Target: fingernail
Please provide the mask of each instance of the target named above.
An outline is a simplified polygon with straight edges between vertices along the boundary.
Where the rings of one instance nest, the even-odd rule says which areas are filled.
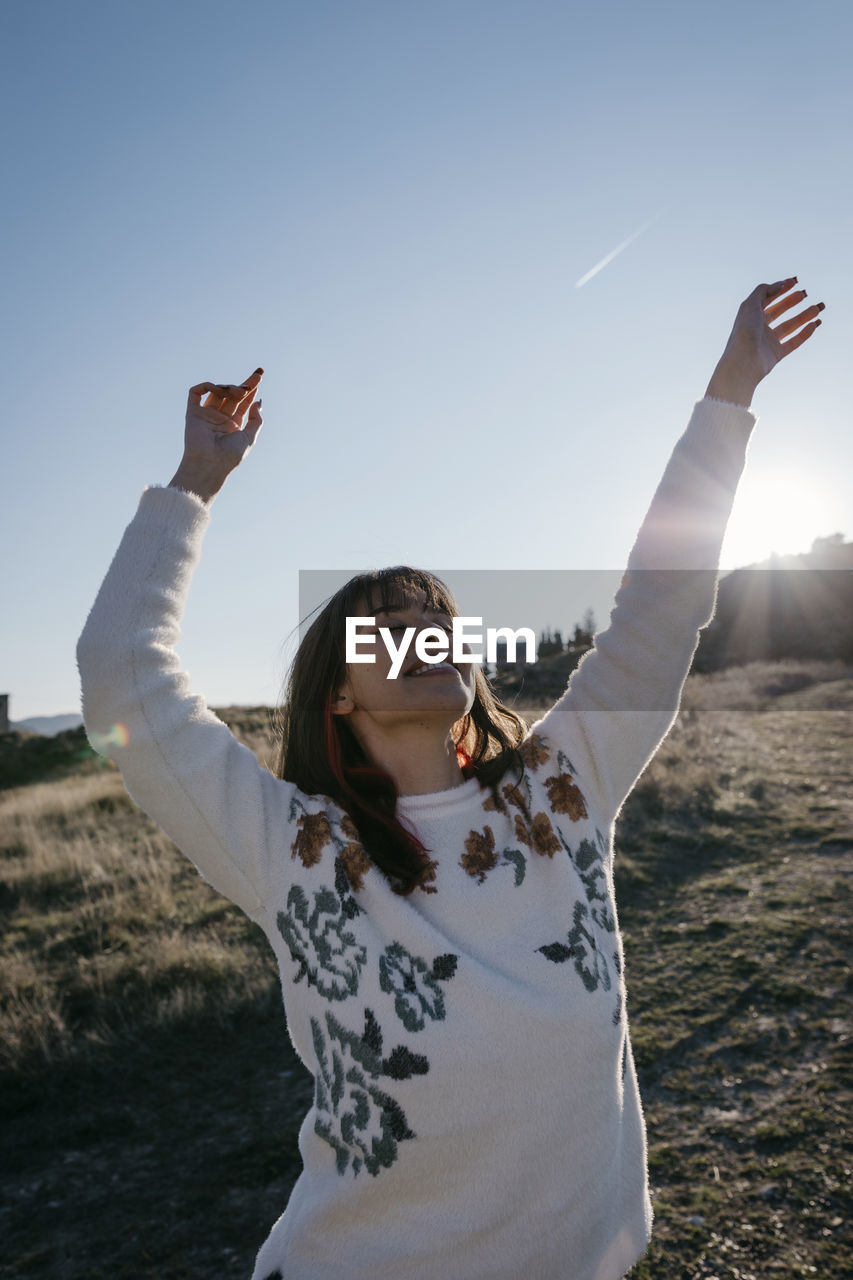
[[[255,375],[259,374],[263,374],[264,371],[262,367],[258,367],[254,372]]]
[[[257,402],[257,406],[259,410],[262,405],[262,400],[260,397]]]
[[[822,302],[818,304],[818,310],[821,311],[825,308],[825,304]]]

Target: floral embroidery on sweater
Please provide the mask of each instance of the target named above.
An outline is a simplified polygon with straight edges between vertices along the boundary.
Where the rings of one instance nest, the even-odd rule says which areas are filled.
[[[531,822],[526,822],[521,815],[515,815],[515,832],[518,840],[532,849],[538,854],[550,857],[561,849],[560,841],[554,832],[549,817],[543,813],[535,814]]]
[[[363,878],[372,865],[370,858],[363,846],[359,842],[346,845],[340,856],[340,860],[343,864],[350,884],[354,892],[359,892],[363,887]]]
[[[363,888],[364,877],[374,864],[361,842],[356,825],[348,814],[344,814],[336,825],[340,834],[336,833],[325,812],[311,813],[298,798],[294,796],[290,806],[290,819],[296,819],[297,835],[291,847],[291,858],[300,860],[307,870],[321,861],[324,850],[331,845],[336,852],[336,885],[345,913],[352,919],[360,910],[350,891],[357,893]]]
[[[315,1105],[318,1112],[313,1130],[335,1150],[337,1171],[342,1177],[350,1166],[355,1177],[363,1166],[374,1177],[397,1161],[399,1142],[415,1137],[398,1102],[378,1086],[382,1076],[404,1079],[429,1071],[428,1060],[399,1045],[387,1059],[382,1059],[382,1034],[369,1008],[365,1013],[365,1032],[361,1037],[344,1027],[329,1010],[324,1015],[325,1029],[319,1019],[311,1018],[312,1035],[317,1062],[315,1081]]]
[[[570,959],[574,960],[574,967],[589,992],[595,991],[600,985],[606,991],[610,990],[612,984],[606,957],[599,947],[595,935],[586,925],[589,909],[586,903],[575,901],[573,925],[568,934],[568,945],[560,941],[537,948],[541,953],[554,963],[562,963]]]
[[[584,798],[580,790],[576,785],[571,774],[562,773],[545,779],[545,785],[548,791],[550,803],[553,810],[558,813],[567,814],[573,822],[587,818],[588,814]]]
[[[573,922],[566,941],[559,940],[536,949],[554,963],[563,963],[570,959],[574,961],[574,967],[587,990],[594,991],[600,986],[606,991],[611,990],[612,982],[602,937],[596,936],[598,930],[612,936],[616,931],[616,920],[611,908],[603,857],[606,846],[602,834],[596,829],[596,843],[584,837],[574,852],[564,841],[565,847],[578,872],[587,900],[574,902]],[[622,1013],[622,994],[620,990],[613,1021],[619,1023]],[[621,959],[617,948],[612,955],[617,974],[621,976]]]
[[[526,869],[526,860],[519,849],[505,849],[498,853],[495,844],[495,838],[491,827],[486,825],[482,833],[471,830],[465,841],[465,851],[460,860],[460,864],[467,874],[477,879],[479,884],[483,884],[487,873],[497,865],[499,860],[514,867],[514,878],[516,888],[523,882]]]
[[[303,812],[297,820],[298,832],[291,848],[291,857],[294,861],[298,856],[306,870],[319,862],[324,848],[331,838],[331,830],[326,813],[317,813]]]
[[[313,910],[302,887],[296,883],[289,891],[286,911],[277,913],[278,929],[299,969],[294,980],[297,984],[304,976],[325,998],[341,1001],[357,992],[360,972],[366,961],[367,951],[365,946],[357,943],[355,936],[347,927],[348,916],[338,895],[325,886],[315,891]]]
[[[498,858],[493,830],[489,826],[485,826],[484,831],[480,833],[472,830],[466,838],[465,843],[465,851],[460,860],[460,864],[468,874],[478,879],[480,885],[484,882],[486,873],[496,865]]]
[[[408,1031],[415,1032],[423,1029],[428,1018],[434,1021],[445,1020],[444,994],[438,984],[453,978],[459,958],[451,952],[435,958],[431,968],[422,957],[412,955],[397,941],[386,947],[379,961],[379,983],[383,991],[394,995],[396,1013]]]
[[[521,745],[519,749],[522,759],[526,767],[534,771],[541,765],[548,762],[550,758],[550,753],[547,747],[545,738],[537,734],[530,734]]]
[[[537,854],[551,858],[563,847],[570,853],[568,846],[562,843],[547,813],[531,813],[532,793],[526,773],[518,783],[505,783],[499,792],[497,788],[482,802],[485,811],[507,814],[510,808],[520,811],[513,815],[515,836],[519,843]],[[483,834],[472,831],[466,841],[466,852],[461,861],[462,867],[482,884],[486,873],[501,861],[514,864],[516,871],[515,882],[518,887],[524,880],[526,861],[520,849],[504,849],[498,856],[490,826],[486,826]],[[547,763],[551,757],[543,745],[544,740],[535,735],[525,743],[528,759],[533,765]]]
[[[589,839],[583,839],[573,856],[590,905],[592,920],[602,928],[611,933],[615,931],[616,922],[609,905],[605,872],[598,848]]]

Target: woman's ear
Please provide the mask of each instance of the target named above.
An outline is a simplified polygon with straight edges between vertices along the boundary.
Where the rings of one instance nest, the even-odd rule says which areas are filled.
[[[348,681],[332,696],[330,708],[332,714],[337,715],[343,715],[350,714],[355,708],[355,703],[350,690]]]

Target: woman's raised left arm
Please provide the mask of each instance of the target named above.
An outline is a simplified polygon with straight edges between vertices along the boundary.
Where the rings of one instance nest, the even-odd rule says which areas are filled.
[[[720,549],[755,418],[748,408],[755,388],[780,360],[804,343],[819,326],[822,302],[783,318],[806,297],[794,278],[755,288],[739,308],[730,337],[703,399],[697,404],[688,427],[676,445],[638,535],[608,624],[573,674],[566,692],[535,729],[570,747],[576,774],[596,791],[603,813],[614,816],[676,718],[682,688],[698,642],[698,632],[713,616]]]

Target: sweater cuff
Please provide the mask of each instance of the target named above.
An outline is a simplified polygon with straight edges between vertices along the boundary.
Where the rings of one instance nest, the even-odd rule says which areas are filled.
[[[166,530],[189,544],[200,543],[210,521],[210,508],[196,495],[178,488],[162,486],[152,486],[144,490],[139,503],[136,519],[137,524],[152,532]]]
[[[734,486],[743,467],[749,438],[757,420],[756,415],[742,406],[710,398],[706,398],[696,403],[688,425],[680,442],[680,450],[685,451],[711,476]]]
[[[743,443],[748,440],[757,420],[757,416],[749,409],[743,406],[710,397],[706,397],[696,403],[690,425],[694,429],[700,431],[703,437],[717,443],[724,443],[729,440],[735,443]]]

